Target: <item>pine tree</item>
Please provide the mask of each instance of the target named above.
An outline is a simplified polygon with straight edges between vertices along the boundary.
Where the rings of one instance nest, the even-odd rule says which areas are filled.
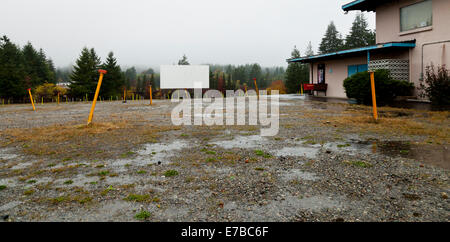
[[[313,56],[314,54],[314,53],[311,41],[309,41],[305,54],[305,55],[309,57],[309,56]]]
[[[178,65],[190,65],[190,64],[187,59],[186,55],[183,55],[182,59],[181,59],[178,61]]]
[[[302,83],[308,83],[309,81],[309,74],[308,65],[296,62],[292,62],[294,63],[289,63],[288,67],[286,71],[286,79],[285,84],[287,91],[287,93],[295,93],[299,91]],[[300,56],[300,52],[295,46],[294,49],[291,54],[291,58],[299,58],[301,55]]]
[[[343,40],[340,34],[337,30],[335,26],[333,20],[328,26],[325,35],[322,39],[319,49],[319,51],[321,54],[333,52],[341,50],[345,47],[344,46]]]
[[[375,43],[375,32],[369,30],[368,28],[368,24],[366,19],[362,13],[358,14],[357,14],[353,23],[352,26],[350,33],[346,37],[346,48],[351,49],[351,48],[355,48],[367,46],[376,44]]]
[[[85,47],[81,52],[80,56],[76,62],[76,65],[74,66],[74,70],[71,76],[70,86],[70,92],[72,96],[79,98],[83,98],[87,94],[91,100],[92,99],[97,85],[98,79],[98,74],[97,70],[100,65],[100,58],[96,54],[94,49],[89,49]]]
[[[107,97],[114,96],[119,96],[122,92],[122,88],[124,81],[122,71],[119,65],[117,65],[117,61],[115,57],[114,56],[113,52],[110,52],[105,62],[101,67],[107,71],[107,73],[104,77],[101,89],[101,96]]]
[[[23,58],[22,53],[19,47],[11,42],[9,38],[4,35],[0,40],[0,97],[5,98],[9,98],[18,99],[26,95],[26,88],[31,88],[31,83],[27,83],[25,79],[25,69],[23,63]]]

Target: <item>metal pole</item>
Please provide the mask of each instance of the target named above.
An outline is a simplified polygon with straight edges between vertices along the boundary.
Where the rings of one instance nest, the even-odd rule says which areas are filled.
[[[105,70],[99,70],[100,75],[98,83],[95,94],[91,108],[87,124],[89,125],[92,121],[95,108],[96,102],[98,98],[98,96],[100,89],[102,83],[103,75],[107,73]]]

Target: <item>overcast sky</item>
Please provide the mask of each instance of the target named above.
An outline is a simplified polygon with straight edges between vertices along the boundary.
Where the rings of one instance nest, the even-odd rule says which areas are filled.
[[[118,59],[120,65],[125,66],[157,67],[162,64],[175,64],[184,53],[192,64],[233,64],[258,63],[264,66],[286,66],[285,59],[289,58],[292,49],[295,44],[304,54],[308,41],[312,41],[315,52],[328,24],[333,20],[340,32],[344,35],[348,33],[356,12],[351,12],[345,15],[340,6],[352,0],[124,0],[1,0],[0,17],[0,35],[6,35],[14,42],[22,46],[29,40],[37,48],[43,48],[59,68],[74,63],[83,47],[94,47],[103,61],[109,51],[113,51]],[[371,28],[375,28],[375,17],[373,13],[365,13]]]

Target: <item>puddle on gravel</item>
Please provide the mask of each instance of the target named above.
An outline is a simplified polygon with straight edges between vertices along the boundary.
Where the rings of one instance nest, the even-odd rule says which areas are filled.
[[[18,185],[18,183],[16,179],[12,178],[3,178],[5,179],[0,179],[0,185],[4,185],[8,188],[9,187],[14,187]]]
[[[30,162],[23,162],[19,163],[16,165],[10,168],[13,170],[23,169],[28,167],[32,165],[34,163]]]
[[[2,148],[4,149],[0,149],[0,160],[5,160],[5,161],[14,159],[18,157],[19,155],[13,153],[13,149],[9,148]]]
[[[315,181],[319,179],[319,178],[315,173],[307,172],[303,171],[299,169],[293,169],[291,170],[290,170],[281,175],[282,179],[286,181],[299,180]]]
[[[70,178],[59,179],[55,180],[56,187],[81,187],[89,185],[91,182],[95,182],[98,181],[98,177],[94,176],[87,176],[80,174],[79,173],[76,177]],[[63,184],[67,181],[68,181],[70,180],[73,182],[70,184]]]
[[[284,200],[272,201],[268,204],[262,207],[258,206],[254,206],[250,211],[239,211],[246,221],[257,221],[261,222],[266,221],[279,221],[288,218],[302,210],[319,211],[325,209],[339,209],[345,206],[341,202],[325,196],[300,197],[294,196],[287,196]],[[229,205],[234,209],[233,205]]]
[[[415,160],[421,163],[425,163],[446,169],[450,169],[450,158],[449,145],[442,145],[420,144],[422,145],[414,144],[409,143],[411,142],[395,141],[386,141],[384,142],[377,142],[377,148],[379,153],[389,156],[394,157],[401,157]]]
[[[249,136],[236,136],[231,140],[224,140],[212,142],[209,144],[213,144],[221,147],[225,149],[240,148],[259,148],[268,141],[267,139],[259,135],[253,135]]]
[[[279,150],[275,151],[274,155],[279,157],[282,156],[302,156],[307,158],[312,159],[316,157],[319,150],[319,148],[313,147],[306,147],[300,146],[297,146],[293,147],[285,147]]]
[[[450,154],[448,145],[415,144],[407,141],[385,141],[373,140],[361,141],[350,138],[349,142],[340,142],[326,143],[324,146],[325,149],[334,151],[335,152],[344,152],[351,155],[362,154],[380,154],[391,157],[401,157],[415,160],[419,162],[429,164],[446,169],[450,169]]]
[[[4,204],[0,206],[0,211],[6,211],[14,208],[22,203],[23,202],[17,201],[11,201],[11,202]]]
[[[143,149],[137,151],[137,156],[133,158],[127,159],[122,159],[114,161],[111,165],[114,167],[122,167],[128,164],[132,165],[141,166],[145,166],[151,164],[155,164],[160,162],[162,164],[166,164],[170,163],[170,157],[174,156],[174,151],[178,151],[188,147],[191,145],[187,141],[181,140],[177,140],[171,143],[156,143],[146,144]]]
[[[345,152],[345,153],[350,155],[363,154],[367,154],[376,153],[376,143],[366,142],[351,142],[347,143],[335,142],[330,142],[332,143],[327,143],[322,146],[327,150],[330,150],[336,152]]]

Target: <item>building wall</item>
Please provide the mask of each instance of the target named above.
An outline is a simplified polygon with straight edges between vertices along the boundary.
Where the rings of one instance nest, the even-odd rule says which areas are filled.
[[[422,71],[422,44],[438,41],[450,40],[450,0],[432,0],[432,9],[433,13],[432,26],[405,32],[400,32],[400,8],[419,2],[424,0],[397,0],[386,4],[381,5],[376,8],[376,31],[377,43],[381,43],[397,41],[416,40],[416,47],[410,50],[409,54],[410,58],[410,81],[415,83],[417,88]],[[431,64],[438,65],[447,64],[447,69],[450,65],[450,42],[445,43],[430,45],[424,47],[424,67]]]
[[[318,64],[325,64],[325,71],[326,69],[325,78],[325,83],[328,84],[328,89],[326,95],[329,97],[343,98],[347,98],[345,91],[343,87],[343,82],[348,76],[348,66],[351,65],[367,64],[367,55],[362,55],[358,57],[345,58],[333,60],[329,60],[312,64],[313,68],[312,79],[312,83],[317,83],[318,78],[317,73]],[[324,93],[323,92],[319,92],[318,95],[323,97]]]

